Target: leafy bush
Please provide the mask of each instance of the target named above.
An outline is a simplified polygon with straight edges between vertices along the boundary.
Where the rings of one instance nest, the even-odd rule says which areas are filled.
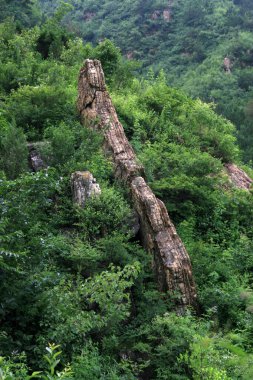
[[[36,137],[37,138],[41,137],[43,133],[43,129],[50,124],[52,125],[62,120],[72,120],[75,116],[75,110],[71,101],[72,99],[72,93],[70,89],[65,89],[58,87],[56,83],[55,86],[49,86],[43,85],[35,87],[27,86],[22,87],[15,92],[12,92],[9,103],[9,110],[15,118],[17,125],[21,126],[32,138]]]
[[[104,335],[109,335],[116,331],[119,325],[129,317],[131,304],[129,291],[138,275],[140,270],[140,264],[136,262],[132,265],[127,265],[122,269],[113,267],[85,280],[79,278],[77,283],[72,282],[70,278],[65,280],[59,280],[57,285],[45,291],[42,296],[43,308],[43,313],[41,323],[44,331],[39,337],[38,342],[42,348],[45,341],[50,338],[59,342],[62,346],[65,353],[70,358],[81,350],[89,336],[96,334],[99,336]]]
[[[22,130],[17,128],[16,126],[7,122],[4,117],[0,115],[0,170],[3,170],[9,179],[15,179],[18,175],[27,170],[28,162],[28,152],[26,140],[25,136]]]
[[[86,236],[90,240],[110,234],[115,231],[119,232],[128,233],[130,228],[126,225],[126,221],[130,219],[130,208],[120,193],[120,192],[113,188],[102,188],[102,192],[100,196],[94,197],[88,200],[84,209],[77,208],[77,211],[79,220],[78,225],[80,229]]]
[[[44,372],[40,371],[35,371],[30,376],[29,370],[25,362],[25,357],[21,355],[17,357],[14,357],[13,361],[5,358],[0,356],[0,372],[1,380],[27,380],[34,379],[53,380],[57,379],[68,380],[73,380],[72,372],[69,366],[65,367],[62,371],[57,371],[56,368],[60,362],[59,357],[62,351],[58,351],[59,345],[49,344],[49,347],[46,347],[47,355],[44,355],[44,360],[46,363],[47,368]]]

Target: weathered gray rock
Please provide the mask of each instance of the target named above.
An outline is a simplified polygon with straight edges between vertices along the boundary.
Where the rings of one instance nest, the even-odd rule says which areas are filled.
[[[130,190],[130,194],[132,201],[140,219],[140,229],[143,244],[147,251],[152,252],[154,259],[154,266],[156,273],[159,287],[161,291],[168,291],[177,297],[177,307],[178,312],[183,313],[186,307],[196,305],[196,292],[190,260],[188,254],[171,221],[164,205],[153,193],[146,183],[144,177],[144,167],[139,163],[135,154],[125,135],[124,130],[118,118],[110,97],[106,89],[103,71],[99,60],[86,60],[84,66],[80,72],[78,88],[79,88],[78,107],[83,123],[92,128],[102,131],[104,138],[104,152],[112,157],[114,164],[114,168],[115,178],[123,182]]]
[[[231,74],[232,65],[231,61],[229,57],[225,57],[223,63],[223,65],[224,69],[227,74]]]
[[[29,155],[28,159],[30,168],[35,172],[39,171],[43,169],[47,168],[47,164],[44,161],[40,153],[40,147],[45,143],[41,142],[37,142],[35,143],[29,143],[27,144],[29,153]]]
[[[90,197],[97,196],[101,194],[101,190],[99,184],[95,182],[97,181],[89,171],[76,171],[78,172],[74,172],[71,176],[71,183],[73,198],[74,203],[78,204],[79,206],[84,207],[84,206],[86,202]]]

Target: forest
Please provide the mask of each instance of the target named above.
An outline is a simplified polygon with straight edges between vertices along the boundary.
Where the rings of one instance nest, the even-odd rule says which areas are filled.
[[[193,0],[156,1],[74,0],[66,3],[46,0],[0,0],[0,261],[0,380],[232,380],[253,380],[253,204],[251,187],[239,185],[233,181],[228,168],[234,168],[252,183],[252,142],[253,110],[252,89],[253,67],[252,52],[253,28],[252,19],[253,7],[250,0],[221,1]],[[146,181],[156,196],[163,201],[191,260],[197,295],[197,305],[188,306],[183,313],[176,312],[179,294],[159,290],[152,254],[145,249],[139,233],[135,231],[134,206],[126,186],[115,178],[114,162],[103,152],[104,132],[81,123],[77,106],[79,73],[86,59],[99,60],[102,65],[108,90],[120,121],[139,162],[144,166]],[[71,178],[75,172],[91,172],[101,190],[99,196],[91,196],[82,207],[72,200]],[[35,149],[43,164],[39,171],[31,166],[31,152]]]
[[[66,29],[88,42],[96,43],[108,37],[121,49],[124,56],[141,62],[141,72],[146,73],[151,67],[156,75],[161,69],[165,71],[168,85],[180,88],[189,95],[207,102],[216,104],[216,111],[234,123],[237,127],[237,138],[242,149],[243,159],[248,162],[253,159],[252,142],[252,98],[253,62],[252,58],[253,32],[253,9],[251,0],[152,0],[126,0],[122,3],[115,0],[69,0],[73,8],[66,16],[64,22]],[[40,0],[45,14],[51,14],[60,1]]]

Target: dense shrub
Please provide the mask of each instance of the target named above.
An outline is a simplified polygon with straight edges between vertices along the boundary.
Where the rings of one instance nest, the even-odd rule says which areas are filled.
[[[25,135],[21,129],[12,124],[7,122],[4,117],[0,115],[0,171],[2,170],[9,179],[14,179],[21,173],[27,170],[28,158],[28,152]]]

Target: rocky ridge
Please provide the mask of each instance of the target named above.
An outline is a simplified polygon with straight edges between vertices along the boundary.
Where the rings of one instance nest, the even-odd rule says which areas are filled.
[[[177,313],[183,313],[187,307],[196,305],[196,290],[189,256],[169,217],[166,207],[161,200],[157,199],[145,180],[144,167],[139,163],[133,150],[125,135],[123,127],[119,121],[114,107],[106,87],[101,63],[97,60],[86,60],[84,65],[80,72],[78,88],[79,94],[77,103],[83,124],[102,132],[104,137],[104,153],[113,157],[115,178],[121,181],[129,188],[132,201],[140,219],[140,227],[142,243],[146,250],[153,254],[154,268],[156,273],[159,289],[164,292],[168,292],[175,298]]]

